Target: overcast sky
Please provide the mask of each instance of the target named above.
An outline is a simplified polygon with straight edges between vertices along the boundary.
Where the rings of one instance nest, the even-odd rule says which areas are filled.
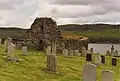
[[[30,26],[36,17],[51,17],[58,22],[56,23],[58,24],[70,24],[74,23],[76,24],[93,23],[103,23],[101,22],[115,24],[120,24],[120,0],[0,0],[0,26],[17,26],[19,27],[30,28]]]

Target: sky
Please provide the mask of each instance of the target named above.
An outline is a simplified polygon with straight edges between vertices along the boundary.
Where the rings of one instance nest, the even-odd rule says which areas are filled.
[[[36,17],[51,17],[56,21],[58,25],[65,24],[88,24],[101,23],[116,24],[120,24],[120,0],[0,0],[0,26],[4,27],[11,26],[15,26],[23,28],[30,28],[31,25]]]

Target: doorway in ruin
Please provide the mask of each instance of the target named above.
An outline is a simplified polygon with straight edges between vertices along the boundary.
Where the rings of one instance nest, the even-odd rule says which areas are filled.
[[[40,40],[39,43],[38,47],[39,45],[39,49],[37,50],[42,51],[44,50],[44,44],[43,40]]]

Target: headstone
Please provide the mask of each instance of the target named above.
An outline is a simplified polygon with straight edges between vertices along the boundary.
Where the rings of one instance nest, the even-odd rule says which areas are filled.
[[[96,65],[92,64],[85,64],[83,70],[83,80],[81,81],[96,81]]]
[[[22,46],[22,55],[27,55],[27,47],[26,46]]]
[[[47,55],[51,54],[51,46],[47,46],[46,52],[46,56]]]
[[[119,56],[118,50],[115,50],[114,55],[115,57]]]
[[[86,56],[87,52],[85,47],[82,47],[82,55],[85,56]]]
[[[106,51],[106,55],[112,56],[111,55],[111,54],[109,50]]]
[[[108,70],[109,71],[102,71],[102,81],[114,81],[114,73],[113,72]]]
[[[0,40],[0,45],[1,43],[1,38]]]
[[[114,45],[112,45],[111,50],[111,55],[114,56]]]
[[[52,47],[52,54],[55,55],[56,55],[56,44],[53,44]]]
[[[75,50],[75,56],[81,56],[79,54],[79,50]]]
[[[1,44],[4,44],[5,40],[5,38],[2,38],[1,40]]]
[[[117,66],[117,59],[113,57],[112,60],[112,66]]]
[[[56,60],[56,56],[54,55],[47,55],[47,66],[46,70],[49,72],[56,72],[57,70],[57,69],[56,62],[57,64]]]
[[[73,56],[74,55],[73,50],[70,50],[69,52],[69,56]]]
[[[101,55],[101,63],[105,63],[105,56]]]
[[[93,54],[93,48],[90,48],[90,53]]]
[[[86,57],[86,61],[92,61],[92,54],[87,54]]]
[[[67,49],[63,49],[63,56],[68,56],[68,50]]]
[[[78,56],[81,56],[81,53],[78,53]]]
[[[99,55],[95,55],[94,63],[97,65],[100,65],[101,63],[101,57]]]

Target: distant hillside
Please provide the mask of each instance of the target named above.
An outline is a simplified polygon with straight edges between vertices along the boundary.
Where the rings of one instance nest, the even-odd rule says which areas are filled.
[[[110,42],[115,43],[119,43],[120,39],[120,31],[119,33],[120,29],[120,25],[116,25],[104,24],[86,24],[82,25],[76,24],[67,24],[65,25],[61,25],[57,26],[63,31],[61,32],[65,35],[80,35],[88,37],[90,42],[95,43],[102,43],[100,42],[107,43],[112,43]],[[18,28],[14,27],[4,28],[5,27],[0,27],[0,38],[5,37],[18,37],[23,38],[27,37],[27,33],[26,35],[27,29]]]
[[[82,25],[76,24],[67,24],[65,25],[61,25],[58,27],[62,30],[69,31],[84,31],[82,30],[86,31],[88,30],[91,31],[89,30],[94,31],[98,31],[108,29],[119,29],[120,25],[116,25],[104,24],[86,24]]]
[[[2,27],[0,27],[0,38],[5,37],[18,37],[22,38],[26,37],[26,31],[28,30],[25,29],[13,27],[6,28]]]

